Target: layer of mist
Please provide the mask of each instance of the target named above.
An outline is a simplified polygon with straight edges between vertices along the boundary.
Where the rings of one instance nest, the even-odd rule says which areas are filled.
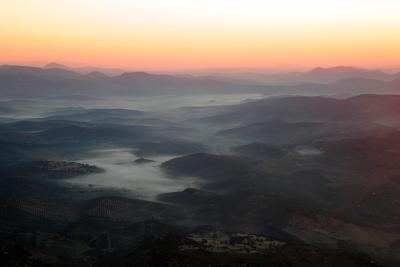
[[[92,151],[90,156],[75,161],[94,165],[105,170],[105,172],[80,176],[65,181],[69,183],[91,186],[129,190],[132,195],[142,199],[155,200],[158,194],[183,190],[188,187],[196,187],[196,179],[188,177],[177,179],[172,179],[160,170],[160,164],[177,156],[156,156],[149,159],[155,162],[138,163],[134,161],[141,158],[132,154],[132,149],[122,148],[115,148],[113,149],[107,149]]]

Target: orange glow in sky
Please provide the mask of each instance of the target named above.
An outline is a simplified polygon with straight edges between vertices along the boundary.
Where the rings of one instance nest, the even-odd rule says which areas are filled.
[[[367,67],[398,67],[400,60],[400,0],[281,0],[277,1],[261,0],[1,0],[0,5],[0,64],[11,64],[35,62],[39,64],[55,61],[74,66],[94,65],[108,67],[119,67],[131,69],[182,69],[189,68],[299,66],[305,67],[343,65],[351,65]]]

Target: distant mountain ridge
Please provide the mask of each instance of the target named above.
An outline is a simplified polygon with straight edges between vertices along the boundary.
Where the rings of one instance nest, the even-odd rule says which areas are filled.
[[[317,67],[305,72],[300,72],[276,74],[278,76],[288,77],[288,80],[298,79],[311,82],[333,82],[337,80],[352,78],[361,78],[383,80],[387,81],[400,78],[400,72],[394,74],[390,74],[378,69],[367,69],[350,66],[336,66],[332,67]],[[75,69],[56,62],[52,62],[44,66],[44,68],[49,69],[53,68],[69,70],[81,73],[82,74],[88,74],[94,72],[100,72],[109,76],[117,76],[126,73],[137,73],[116,68],[83,67],[75,68]],[[215,79],[216,77],[212,75],[200,76],[203,78]],[[266,76],[274,76],[274,74],[265,73]],[[217,79],[221,81],[221,78]],[[237,79],[238,81],[242,79]]]
[[[169,75],[152,74],[144,72],[126,72],[122,74],[110,77],[99,71],[83,75],[77,72],[60,68],[43,68],[22,66],[4,65],[0,67],[0,93],[4,96],[14,97],[33,96],[54,96],[59,95],[82,94],[91,95],[95,94],[116,95],[146,95],[181,94],[190,93],[194,94],[215,93],[233,93],[243,91],[243,86],[237,84],[206,79],[196,78],[180,77]],[[256,86],[249,86],[245,89],[253,92],[260,91]]]
[[[84,75],[94,72],[100,72],[108,76],[114,76],[119,75],[127,71],[123,69],[115,68],[109,68],[93,67],[89,66],[87,67],[83,67],[73,68],[66,65],[55,62],[51,62],[43,66],[43,68],[48,69],[55,69],[53,68],[59,69],[63,69],[72,71],[77,72]]]
[[[384,80],[392,78],[392,76],[380,70],[369,70],[365,69],[346,66],[339,66],[335,67],[327,68],[318,67],[311,70],[305,74],[307,76],[311,78],[335,81],[334,80],[350,78],[354,77],[359,78],[380,79]]]
[[[50,69],[54,68],[61,69],[71,70],[73,69],[68,67],[68,66],[54,62],[52,62],[47,64],[43,67],[46,69]]]
[[[97,94],[121,96],[132,95],[196,94],[256,93],[267,94],[317,94],[321,95],[338,94],[385,93],[397,94],[400,87],[400,74],[388,74],[380,71],[360,69],[351,67],[317,68],[305,73],[297,73],[292,76],[286,73],[287,84],[267,84],[263,85],[253,82],[245,83],[241,80],[221,79],[209,76],[202,77],[194,76],[180,76],[161,74],[153,74],[145,72],[126,72],[113,76],[109,76],[98,70],[83,74],[62,64],[56,63],[49,63],[44,68],[24,66],[6,65],[0,66],[0,93],[5,97],[58,96],[75,94],[91,96]],[[299,81],[293,83],[293,79]]]
[[[201,77],[211,77],[222,80],[238,80],[246,83],[269,84],[282,84],[311,83],[330,83],[344,79],[356,78],[373,79],[383,81],[388,81],[400,78],[400,73],[395,73],[393,74],[387,73],[381,70],[372,70],[347,66],[336,66],[327,68],[321,67],[317,67],[308,71],[302,72],[286,72],[288,73],[280,72],[276,73],[260,72],[249,72],[227,73],[219,73],[217,72],[199,75]]]

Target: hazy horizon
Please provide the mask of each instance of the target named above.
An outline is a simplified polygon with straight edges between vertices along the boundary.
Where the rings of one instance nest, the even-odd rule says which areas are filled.
[[[157,0],[71,1],[52,1],[48,0],[28,1],[15,0],[0,2],[0,38],[7,41],[0,44],[1,51],[0,62],[14,63],[31,62],[62,62],[68,65],[82,66],[87,64],[111,68],[154,70],[169,70],[249,67],[254,68],[298,66],[309,68],[316,66],[354,65],[366,68],[391,68],[399,66],[397,60],[400,55],[400,21],[397,14],[400,7],[400,2],[391,0],[378,1],[323,1],[309,0],[299,1],[287,0],[276,2],[256,0],[249,1],[237,0],[204,1],[186,0],[161,1]]]
[[[331,65],[299,66],[272,66],[258,67],[248,66],[226,67],[194,68],[163,69],[141,68],[125,68],[117,66],[113,66],[109,67],[101,65],[87,64],[66,64],[63,62],[54,61],[44,62],[0,62],[0,66],[19,66],[26,67],[47,68],[47,65],[54,64],[61,65],[53,68],[64,68],[79,72],[80,70],[92,69],[95,71],[109,70],[119,72],[141,72],[173,74],[210,73],[222,73],[231,74],[248,72],[249,73],[261,73],[272,74],[296,72],[308,72],[320,68],[324,69],[345,68],[352,68],[362,70],[382,71],[388,73],[400,72],[400,66],[382,67],[376,67],[360,66],[351,64],[347,65],[343,64]]]

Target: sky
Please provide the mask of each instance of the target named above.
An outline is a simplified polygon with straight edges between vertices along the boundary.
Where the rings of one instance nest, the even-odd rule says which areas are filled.
[[[396,0],[221,0],[0,0],[0,64],[42,64],[55,61],[73,66],[85,66],[118,67],[128,69],[159,70],[221,68],[283,68],[346,65],[373,68],[400,67],[400,1]]]

